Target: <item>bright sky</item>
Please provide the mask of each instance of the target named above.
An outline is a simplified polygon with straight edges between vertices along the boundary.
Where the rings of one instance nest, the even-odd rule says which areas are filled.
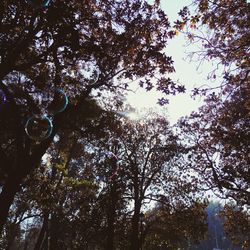
[[[187,115],[192,111],[197,109],[203,102],[197,98],[197,100],[194,100],[190,97],[191,91],[194,87],[200,86],[204,84],[209,84],[207,77],[208,73],[212,70],[213,66],[209,63],[203,64],[197,71],[198,62],[190,62],[187,58],[187,51],[194,51],[198,49],[196,43],[188,47],[185,46],[186,42],[183,35],[181,34],[173,39],[169,40],[169,44],[166,48],[166,54],[172,56],[174,63],[176,73],[170,74],[170,78],[174,80],[179,80],[180,83],[185,85],[187,90],[185,94],[179,94],[176,96],[170,96],[170,102],[168,106],[168,112],[170,123],[173,124],[182,116]],[[126,97],[129,103],[139,109],[142,108],[153,108],[157,106],[156,104],[159,97],[159,93],[151,91],[147,92],[139,88],[135,94],[131,93]],[[191,4],[192,0],[180,0],[176,1],[172,0],[162,0],[161,5],[162,9],[166,12],[171,23],[177,19],[179,10],[186,6]]]

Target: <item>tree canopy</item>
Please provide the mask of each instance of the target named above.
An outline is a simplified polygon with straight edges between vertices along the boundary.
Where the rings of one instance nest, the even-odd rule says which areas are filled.
[[[92,107],[86,99],[101,95],[106,91],[118,92],[128,88],[127,81],[143,77],[139,84],[148,90],[155,88],[164,93],[183,91],[183,87],[174,84],[165,74],[174,71],[171,58],[162,52],[168,39],[173,35],[169,30],[169,23],[166,16],[157,3],[150,5],[145,1],[121,1],[73,1],[69,3],[65,1],[54,1],[46,8],[36,8],[28,2],[20,1],[1,1],[1,31],[0,50],[1,62],[0,66],[1,92],[7,99],[1,109],[1,173],[2,190],[0,200],[6,207],[1,209],[1,225],[3,224],[15,194],[19,189],[22,181],[40,162],[42,157],[53,141],[55,135],[66,129],[79,130],[82,125],[76,122],[85,119],[83,110]],[[47,139],[38,144],[33,143],[27,136],[24,129],[26,122],[32,115],[49,112],[54,92],[59,88],[63,89],[70,100],[68,107],[62,114],[49,114],[53,120],[53,131]],[[156,74],[160,76],[153,86],[151,79]],[[42,119],[43,126],[47,121]],[[36,119],[33,123],[39,123]],[[161,98],[162,103],[166,102]]]
[[[249,204],[250,124],[249,51],[250,3],[245,0],[227,1],[193,0],[193,11],[186,7],[179,11],[180,18],[172,26],[158,0],[151,2],[140,0],[71,1],[61,0],[46,1],[24,0],[5,0],[0,3],[0,249],[106,249],[191,249],[202,240],[210,229],[206,219],[208,201],[203,194],[209,191],[224,199],[237,202],[225,205],[219,213],[226,233],[234,243],[245,249],[249,248],[249,239],[246,235],[249,230]],[[217,66],[208,77],[216,80],[222,74],[217,86],[195,88],[192,95],[204,97],[204,104],[198,111],[180,119],[173,129],[164,116],[150,112],[143,118],[134,121],[124,116],[125,105],[123,95],[130,90],[130,84],[134,82],[147,91],[155,90],[159,92],[158,105],[168,104],[168,95],[186,91],[184,86],[170,79],[169,74],[175,71],[172,58],[163,51],[170,41],[180,31],[184,33],[189,43],[200,42],[201,50],[193,53],[193,57],[197,56],[200,66],[204,60],[215,61]],[[233,225],[236,220],[239,225]]]
[[[205,59],[212,60],[216,60],[218,67],[223,69],[222,74],[223,78],[219,85],[212,88],[198,88],[194,90],[194,94],[201,94],[205,96],[205,104],[198,112],[194,112],[189,118],[180,121],[180,126],[192,146],[190,149],[190,162],[198,172],[200,176],[210,188],[216,187],[228,197],[235,199],[240,204],[249,204],[249,118],[249,38],[249,11],[250,5],[245,1],[220,1],[216,2],[206,1],[196,1],[197,5],[197,15],[190,17],[186,8],[180,12],[183,20],[176,24],[176,27],[183,28],[184,24],[195,25],[196,29],[187,29],[187,36],[193,41],[198,40],[202,41],[203,51],[197,53],[201,61]],[[216,69],[212,72],[211,77],[216,78]],[[208,31],[204,34],[204,28]]]

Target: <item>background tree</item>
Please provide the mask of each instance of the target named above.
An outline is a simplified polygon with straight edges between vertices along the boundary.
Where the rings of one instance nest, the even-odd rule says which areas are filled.
[[[242,249],[249,249],[250,243],[250,239],[249,234],[250,224],[249,213],[241,207],[237,206],[234,204],[226,204],[220,214],[224,220],[224,229],[229,238],[230,238],[235,245],[239,245]]]
[[[183,19],[176,23],[176,28],[184,29],[191,41],[201,40],[203,47],[201,51],[197,53],[199,60],[207,59],[216,61],[219,69],[223,69],[223,78],[218,86],[213,88],[202,87],[194,90],[194,94],[201,94],[206,95],[204,106],[190,116],[183,119],[179,123],[187,143],[190,145],[189,163],[190,167],[194,169],[207,187],[213,189],[217,188],[221,197],[232,198],[242,205],[249,204],[250,197],[249,188],[249,137],[250,133],[249,124],[249,67],[249,11],[250,5],[245,1],[222,1],[214,2],[204,0],[200,1],[193,1],[197,8],[194,16],[189,15],[187,8],[183,9],[180,13]],[[216,78],[217,70],[211,72],[211,78]],[[187,24],[186,29],[183,27]]]
[[[201,241],[204,237],[207,230],[206,219],[206,214],[204,209],[207,204],[198,201],[194,202],[190,205],[185,204],[181,202],[178,204],[163,204],[159,204],[146,214],[146,229],[145,249],[151,250],[162,249],[193,249],[196,243]]]
[[[121,211],[117,210],[116,205],[120,203],[122,199],[125,203],[127,209],[123,211],[129,214],[124,218],[129,221],[126,234],[128,244],[131,249],[139,249],[141,243],[139,237],[140,215],[145,204],[149,202],[153,199],[159,199],[158,192],[163,191],[163,183],[171,182],[173,185],[176,180],[173,176],[175,172],[170,170],[171,161],[178,155],[179,147],[167,121],[164,117],[151,114],[152,117],[144,120],[130,121],[120,117],[120,124],[108,132],[108,141],[92,141],[90,146],[94,149],[93,154],[97,157],[97,164],[94,162],[93,168],[97,168],[95,172],[99,173],[103,171],[102,177],[104,177],[101,183],[108,187],[104,196],[106,203],[102,203],[103,208],[107,207],[107,228],[109,232],[108,243],[112,249],[111,242],[114,242],[113,236],[115,231],[119,230],[115,225],[123,218],[118,216]],[[170,194],[166,191],[167,195],[172,195]],[[103,153],[105,157],[103,160]],[[98,159],[101,155],[100,161]]]
[[[207,215],[206,221],[208,226],[208,230],[205,239],[203,240],[197,245],[192,246],[192,249],[202,250],[207,250],[215,248],[224,249],[230,249],[241,250],[243,246],[232,241],[232,236],[230,238],[226,228],[228,223],[234,225],[235,232],[236,231],[241,228],[241,225],[235,224],[235,220],[233,220],[226,216],[225,212],[227,209],[227,207],[232,207],[230,206],[234,205],[229,203],[224,205],[218,201],[210,201],[208,205],[205,210]],[[243,240],[244,235],[244,232],[241,236]]]
[[[178,166],[177,161],[181,156],[183,152],[183,148],[177,143],[177,139],[172,132],[168,122],[165,117],[153,114],[149,114],[149,118],[131,122],[131,121],[122,119],[118,129],[113,129],[110,135],[109,143],[103,143],[103,149],[115,158],[112,159],[119,163],[119,172],[123,177],[123,182],[125,182],[125,193],[122,193],[121,198],[126,200],[127,210],[130,215],[130,224],[128,242],[130,242],[130,249],[139,249],[143,243],[145,236],[140,232],[141,222],[141,216],[147,204],[153,201],[166,202],[173,205],[178,213],[181,208],[178,204],[185,206],[192,205],[196,190],[194,185],[190,185],[189,180],[183,177]]]
[[[200,181],[200,188],[213,190],[219,197],[234,199],[245,215],[239,216],[246,219],[242,225],[242,229],[239,229],[244,237],[243,228],[248,228],[249,220],[249,212],[244,205],[249,205],[250,196],[249,189],[249,152],[249,118],[249,93],[249,14],[250,4],[246,1],[220,1],[214,2],[212,1],[202,0],[193,2],[196,9],[194,16],[190,14],[188,9],[184,8],[180,13],[182,20],[177,21],[175,26],[177,30],[183,30],[190,42],[200,42],[201,46],[200,51],[192,53],[191,56],[196,56],[201,64],[203,60],[212,60],[216,63],[217,67],[210,73],[209,78],[215,80],[222,71],[222,78],[217,86],[210,87],[204,86],[194,89],[194,95],[200,94],[205,96],[205,104],[200,108],[198,112],[194,112],[188,117],[181,119],[179,123],[183,137],[183,142],[188,146],[190,151],[187,156],[186,163],[187,169],[195,170]],[[225,224],[225,230],[231,223],[235,224],[232,215],[227,217]],[[244,246],[244,240],[238,240]]]
[[[124,124],[124,133],[122,134],[120,139],[124,149],[124,156],[126,169],[127,181],[128,181],[127,186],[128,188],[127,193],[129,200],[133,202],[133,209],[131,221],[131,244],[130,249],[139,249],[140,242],[139,241],[139,230],[140,214],[145,203],[151,200],[161,189],[161,181],[168,182],[172,177],[167,178],[171,173],[169,170],[171,161],[178,153],[178,147],[176,140],[169,127],[169,125],[165,118],[160,116],[149,119],[148,121],[140,121],[129,124],[130,123]],[[165,181],[163,178],[165,173]]]

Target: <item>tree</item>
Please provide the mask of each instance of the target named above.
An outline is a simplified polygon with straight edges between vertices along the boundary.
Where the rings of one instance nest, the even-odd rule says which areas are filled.
[[[130,227],[128,240],[130,243],[129,247],[134,250],[140,248],[143,243],[143,236],[140,230],[141,216],[145,208],[146,204],[152,201],[158,201],[162,203],[167,202],[173,206],[179,211],[178,203],[182,203],[184,206],[191,203],[195,190],[195,184],[192,188],[189,181],[185,180],[178,171],[178,165],[175,161],[181,156],[183,148],[177,142],[177,138],[172,132],[168,122],[165,117],[153,114],[149,114],[149,118],[131,122],[123,118],[117,129],[113,129],[110,134],[109,144],[105,143],[99,144],[104,150],[115,157],[115,161],[119,161],[119,172],[123,177],[123,181],[125,183],[125,190],[120,199],[125,199],[127,204],[127,210],[130,211]],[[114,164],[110,163],[110,167]],[[113,172],[115,168],[111,168]],[[114,208],[115,203],[112,203]],[[116,183],[110,186],[116,185]]]
[[[22,211],[25,218],[29,214],[29,210],[31,210],[36,219],[33,219],[28,231],[29,233],[35,226],[37,230],[35,236],[33,233],[33,239],[36,243],[34,249],[47,249],[48,245],[52,249],[66,248],[75,249],[85,249],[92,242],[96,243],[99,239],[103,239],[99,236],[102,232],[103,211],[100,208],[102,205],[97,194],[98,186],[94,178],[94,171],[91,167],[93,155],[87,151],[83,150],[83,146],[87,144],[87,138],[81,137],[77,133],[69,134],[60,134],[60,138],[54,144],[47,152],[46,157],[43,161],[40,167],[35,170],[26,180],[22,187],[22,191],[18,193],[14,202],[14,207],[20,207],[16,199],[21,200],[24,208]],[[19,215],[12,206],[10,211],[16,216]],[[30,216],[29,222],[33,218]],[[13,221],[13,225],[18,224]]]
[[[249,215],[248,211],[247,211],[241,207],[239,207],[234,204],[226,204],[220,214],[220,215],[224,220],[224,229],[229,238],[230,238],[235,245],[238,245],[242,247],[242,249],[249,249],[250,243],[249,231],[250,227],[250,222]]]
[[[190,116],[189,121],[184,119],[180,122],[180,126],[190,144],[190,151],[187,161],[191,168],[195,169],[199,176],[204,181],[201,186],[213,189],[218,188],[221,193],[220,196],[224,196],[221,194],[224,190],[225,197],[235,199],[240,205],[249,204],[249,192],[248,188],[249,184],[249,135],[248,111],[243,100],[239,98],[239,93],[234,93],[231,98],[236,98],[235,102],[231,100],[223,102],[212,96],[209,101],[207,98],[207,104],[200,109],[199,113],[194,113]]]
[[[220,85],[213,88],[199,88],[194,90],[195,94],[202,94],[206,95],[204,106],[200,108],[198,112],[194,112],[190,117],[182,119],[179,124],[186,141],[190,147],[190,153],[188,157],[187,164],[196,171],[199,177],[203,182],[201,186],[215,190],[219,190],[219,195],[236,200],[240,205],[249,204],[250,197],[249,188],[249,128],[249,54],[249,11],[250,5],[245,1],[219,1],[215,2],[203,0],[195,2],[197,9],[196,15],[189,16],[186,8],[180,12],[183,20],[176,23],[176,28],[182,28],[187,24],[187,35],[192,41],[197,39],[201,41],[204,49],[199,53],[200,59],[211,59],[216,60],[218,67],[224,69],[223,74],[223,79]],[[212,78],[216,78],[216,70],[211,73]],[[207,35],[202,35],[201,30],[205,29]]]
[[[141,213],[146,211],[148,202],[157,201],[165,207],[167,203],[171,208],[171,213],[175,214],[171,219],[173,223],[179,224],[183,216],[189,217],[192,212],[193,201],[195,194],[195,184],[191,185],[189,180],[178,171],[178,160],[184,151],[177,142],[177,138],[173,133],[165,117],[151,114],[151,118],[135,121],[131,121],[113,112],[105,111],[97,118],[85,122],[83,128],[78,120],[79,129],[75,132],[70,130],[59,133],[55,141],[46,152],[46,157],[41,164],[26,180],[17,196],[25,204],[32,204],[31,208],[27,207],[24,211],[25,216],[31,210],[38,220],[33,222],[27,232],[37,232],[32,236],[36,243],[34,249],[45,249],[49,245],[51,249],[65,248],[76,249],[84,249],[91,246],[103,249],[115,249],[119,247],[125,249],[138,249],[147,238],[147,228],[151,224],[145,219],[146,226],[142,229]],[[192,235],[192,228],[199,228],[190,224],[187,228],[186,237],[196,238]],[[178,231],[181,238],[185,232],[179,230],[177,225],[172,229]],[[99,127],[99,123],[108,125]],[[204,234],[201,229],[199,235]],[[171,231],[167,237],[171,238]]]
[[[177,213],[180,209],[179,202],[184,206],[192,203],[194,197],[195,185],[190,185],[189,180],[182,178],[181,173],[178,174],[178,165],[175,160],[180,158],[183,149],[178,145],[176,136],[173,134],[166,118],[155,114],[150,114],[149,118],[136,121],[130,121],[125,118],[113,117],[118,121],[113,123],[110,130],[106,130],[106,136],[101,140],[96,140],[93,138],[84,142],[84,146],[85,150],[90,152],[93,159],[90,163],[87,159],[84,162],[91,166],[92,172],[95,176],[94,180],[98,180],[99,186],[103,187],[95,206],[101,213],[102,218],[101,229],[103,237],[102,241],[106,242],[106,246],[102,246],[110,249],[120,247],[133,249],[138,249],[143,242],[143,236],[140,230],[141,214],[146,207],[146,204],[154,200],[163,203],[167,202],[175,207]],[[118,232],[122,232],[124,238],[120,240],[120,236]]]
[[[163,189],[163,183],[177,181],[174,177],[174,170],[170,170],[171,161],[178,155],[179,148],[175,137],[171,131],[168,121],[163,117],[154,114],[150,114],[151,118],[135,121],[131,121],[125,118],[120,118],[116,114],[117,123],[107,132],[107,136],[105,140],[91,140],[85,147],[91,149],[94,159],[92,168],[100,181],[100,184],[106,186],[106,190],[102,195],[103,199],[100,204],[104,211],[104,221],[106,225],[106,229],[107,249],[111,249],[118,245],[114,235],[119,229],[116,225],[120,225],[119,221],[128,220],[127,224],[129,225],[124,232],[126,236],[127,244],[130,249],[139,249],[140,245],[139,235],[140,215],[145,204],[153,199],[158,200],[163,196],[156,194]]]
[[[0,45],[0,78],[1,100],[1,125],[0,136],[1,142],[0,159],[1,163],[0,226],[1,231],[16,193],[20,190],[20,186],[23,181],[40,163],[42,157],[53,143],[54,136],[62,131],[69,129],[73,131],[78,129],[76,125],[81,116],[81,112],[88,97],[108,91],[116,91],[126,89],[128,84],[122,79],[133,79],[145,77],[139,84],[148,90],[154,87],[164,93],[184,91],[183,87],[176,84],[163,75],[174,71],[171,58],[162,53],[168,39],[172,37],[173,33],[168,31],[169,23],[165,14],[159,7],[158,0],[152,6],[146,2],[138,0],[121,2],[113,0],[103,1],[71,1],[55,0],[46,8],[38,8],[18,0],[12,1],[7,0],[0,3],[1,32]],[[41,108],[51,112],[53,107],[47,104],[53,100],[53,94],[57,88],[63,88],[70,100],[70,104],[64,112],[52,115],[53,121],[53,130],[50,136],[39,143],[35,143],[26,136],[24,129],[24,125],[32,113],[41,114]],[[154,85],[151,81],[155,74],[160,74],[159,79]],[[162,98],[161,103],[166,102]]]
[[[142,211],[143,204],[155,196],[162,189],[161,182],[162,181],[166,182],[171,181],[170,161],[178,154],[178,146],[176,142],[176,139],[170,130],[168,122],[166,121],[164,117],[156,117],[144,122],[137,122],[134,124],[125,124],[125,132],[121,137],[121,143],[123,144],[124,150],[125,165],[127,169],[128,187],[128,195],[130,200],[133,201],[133,211],[131,221],[131,244],[130,249],[139,249],[140,244],[139,241],[139,230],[140,214]]]
[[[233,68],[238,69],[237,73],[241,71],[249,72],[249,11],[250,5],[246,0],[226,1],[220,0],[216,2],[208,0],[193,0],[193,6],[196,10],[191,14],[188,8],[184,7],[179,13],[182,19],[175,22],[175,27],[177,30],[181,30],[186,34],[188,39],[192,42],[197,42],[197,40],[201,40],[203,50],[194,53],[198,55],[200,60],[208,59],[213,60],[227,68],[224,69]]]
[[[195,245],[203,239],[207,229],[205,208],[207,204],[203,202],[196,201],[189,205],[182,203],[176,205],[168,204],[159,204],[146,214],[146,240],[145,249],[189,249],[193,249]]]

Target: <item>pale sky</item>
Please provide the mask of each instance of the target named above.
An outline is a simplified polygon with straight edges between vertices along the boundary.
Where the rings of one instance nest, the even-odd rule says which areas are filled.
[[[166,54],[172,56],[176,72],[168,76],[174,80],[179,80],[180,83],[185,85],[187,90],[185,94],[178,94],[175,96],[169,96],[170,102],[168,106],[168,112],[170,123],[173,124],[182,116],[187,115],[192,111],[197,109],[202,104],[202,100],[198,97],[196,101],[190,97],[191,91],[194,87],[200,86],[204,84],[211,84],[207,79],[208,73],[212,70],[214,66],[209,62],[205,63],[197,70],[198,62],[190,62],[187,58],[187,51],[194,51],[198,48],[196,44],[186,47],[186,41],[183,35],[179,34],[178,36],[170,40],[165,50]],[[158,106],[156,104],[160,94],[155,91],[147,92],[139,88],[135,94],[130,93],[127,97],[128,102],[133,106],[139,109],[142,108],[150,108]],[[166,12],[171,23],[178,18],[178,14],[179,10],[185,6],[190,4],[192,0],[162,0],[161,5],[162,9]]]

